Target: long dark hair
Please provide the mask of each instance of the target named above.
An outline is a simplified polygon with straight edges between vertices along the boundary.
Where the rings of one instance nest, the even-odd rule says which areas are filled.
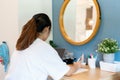
[[[50,30],[51,28],[51,22],[49,18],[46,14],[42,13],[41,13],[34,15],[31,20],[30,20],[24,25],[20,36],[17,41],[16,48],[18,50],[23,50],[29,47],[38,36],[40,32],[42,32],[45,27],[49,27]]]

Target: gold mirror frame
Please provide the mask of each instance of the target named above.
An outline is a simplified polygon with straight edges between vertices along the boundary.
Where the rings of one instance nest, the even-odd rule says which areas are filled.
[[[94,3],[96,7],[97,12],[96,10],[97,14],[97,17],[95,27],[91,35],[85,40],[80,42],[76,42],[69,37],[65,31],[64,26],[63,18],[66,6],[67,6],[70,0],[64,0],[64,4],[63,2],[61,9],[60,10],[59,20],[60,30],[62,35],[66,41],[74,45],[82,45],[90,41],[96,34],[99,28],[100,22],[100,10],[99,5],[97,1],[98,0],[93,0]]]

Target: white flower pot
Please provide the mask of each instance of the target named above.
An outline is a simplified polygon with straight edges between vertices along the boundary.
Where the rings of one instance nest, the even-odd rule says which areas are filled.
[[[103,54],[103,58],[104,62],[106,62],[113,63],[114,61],[114,53],[110,53],[112,54]]]

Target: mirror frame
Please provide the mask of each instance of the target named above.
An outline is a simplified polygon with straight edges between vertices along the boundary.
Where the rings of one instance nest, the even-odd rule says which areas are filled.
[[[95,27],[91,35],[85,40],[80,42],[76,42],[69,37],[66,32],[65,32],[63,19],[66,6],[67,6],[70,0],[64,0],[64,4],[63,2],[62,6],[60,10],[59,20],[59,24],[61,33],[65,40],[71,44],[76,45],[82,45],[90,41],[96,34],[99,28],[101,17],[100,9],[99,4],[97,1],[98,0],[93,0],[94,4],[95,4],[96,8],[97,17]]]

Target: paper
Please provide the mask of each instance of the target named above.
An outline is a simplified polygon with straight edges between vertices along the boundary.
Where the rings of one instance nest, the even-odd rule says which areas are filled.
[[[100,78],[99,80],[112,80],[112,76],[108,76],[104,78]]]
[[[78,69],[75,73],[72,74],[76,74],[88,71],[88,69],[82,68]]]

